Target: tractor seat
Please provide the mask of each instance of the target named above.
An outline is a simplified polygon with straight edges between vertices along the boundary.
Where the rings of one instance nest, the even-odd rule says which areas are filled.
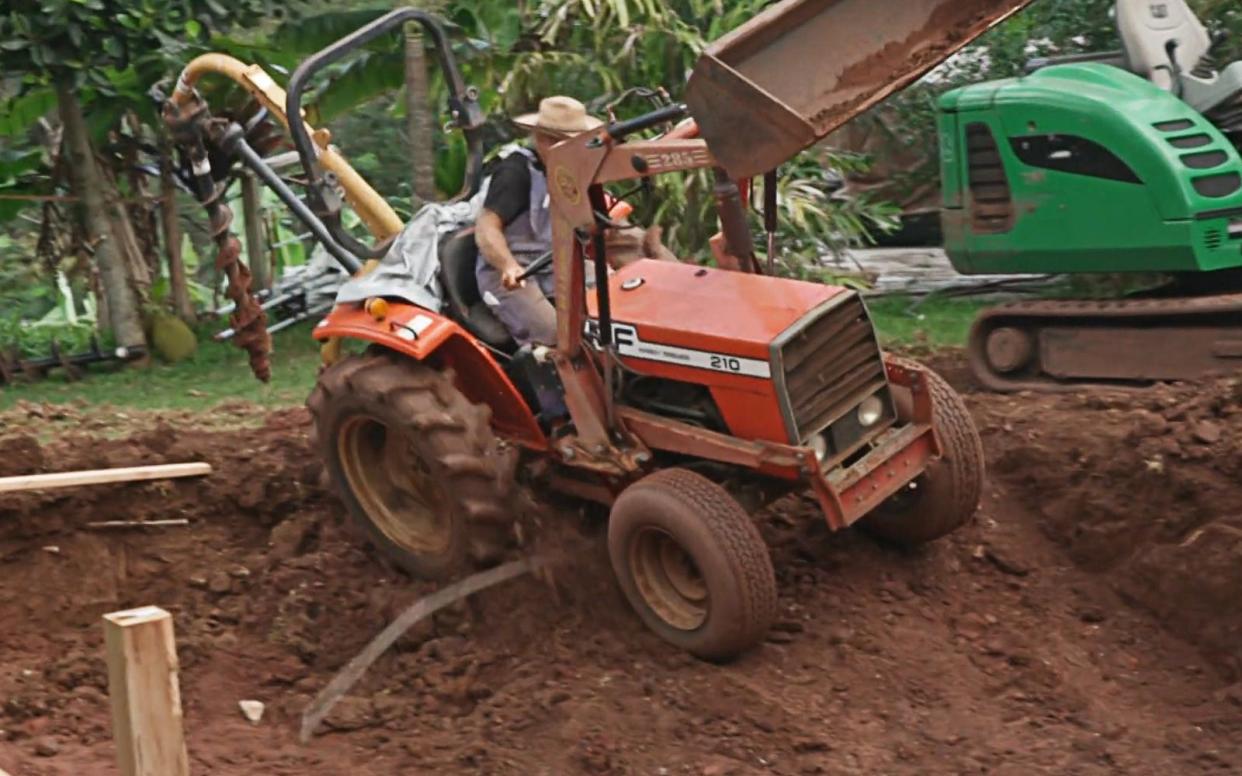
[[[1217,72],[1208,71],[1204,64],[1213,47],[1213,37],[1185,0],[1163,0],[1159,3],[1133,2],[1117,2],[1116,9],[1118,30],[1129,67],[1131,71],[1176,94],[1196,110],[1220,124],[1221,120],[1211,114],[1235,112],[1242,99],[1242,62],[1236,62]]]
[[[478,289],[475,272],[478,252],[474,237],[474,228],[470,227],[448,235],[442,240],[439,248],[442,285],[445,292],[447,306],[452,317],[468,331],[484,343],[505,353],[512,354],[516,349],[516,345],[507,329],[482,299]]]

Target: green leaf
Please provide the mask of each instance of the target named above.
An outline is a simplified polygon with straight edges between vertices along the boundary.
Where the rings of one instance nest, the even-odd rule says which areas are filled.
[[[271,39],[272,48],[279,50],[290,50],[305,54],[314,53],[386,13],[389,9],[385,8],[328,12],[286,22],[279,27]]]
[[[195,40],[199,38],[202,32],[202,25],[197,20],[191,19],[186,21],[184,27],[187,37]]]
[[[42,150],[34,149],[21,151],[8,149],[0,149],[0,181],[15,181],[17,177],[27,172],[37,169],[42,163]]]
[[[308,112],[312,112],[312,124],[321,124],[386,92],[401,88],[404,84],[404,56],[397,52],[379,54],[367,52],[358,57],[320,91]]]
[[[51,89],[46,88],[33,91],[0,105],[0,137],[14,136],[23,133],[40,118],[54,109],[56,105],[56,95]]]

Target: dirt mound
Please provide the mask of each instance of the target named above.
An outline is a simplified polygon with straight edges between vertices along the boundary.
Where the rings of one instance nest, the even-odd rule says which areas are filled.
[[[1084,571],[1065,555],[1102,570],[1137,564],[1139,549],[1096,564],[1054,517],[1031,468],[1055,468],[1059,490],[1116,494],[1107,482],[1127,469],[1067,431],[1056,447],[1038,420],[1053,409],[1083,437],[1090,421],[1110,412],[1071,398],[1023,400],[974,395],[971,400],[1001,474],[990,484],[979,519],[945,541],[918,552],[895,551],[853,531],[830,535],[810,501],[791,496],[758,517],[778,572],[779,616],[767,644],[727,667],[699,662],[668,647],[642,628],[612,581],[597,514],[564,505],[544,505],[544,519],[585,549],[548,582],[527,578],[486,592],[418,627],[381,659],[327,720],[326,731],[305,748],[296,743],[297,716],[336,671],[405,606],[429,590],[392,570],[344,524],[341,508],[323,489],[301,409],[264,415],[237,408],[232,428],[193,426],[185,416],[131,416],[124,435],[72,432],[96,422],[86,411],[51,438],[13,440],[30,433],[15,422],[0,437],[0,450],[18,450],[32,470],[207,459],[216,473],[203,479],[0,497],[0,621],[11,624],[0,644],[0,767],[17,776],[114,774],[99,614],[133,605],[158,604],[175,614],[191,765],[196,774],[441,773],[536,774],[679,774],[1176,773],[1236,771],[1242,764],[1242,698],[1188,645],[1165,632],[1162,620],[1125,606],[1111,587],[1123,577]],[[1226,476],[1214,460],[1167,455],[1164,476],[1200,477],[1223,489]],[[190,526],[140,532],[90,531],[90,520],[188,517]],[[236,703],[244,698],[264,701],[268,711],[258,726],[244,721]],[[1205,495],[1200,527],[1219,519]]]
[[[1222,380],[1206,384],[1121,393],[1096,392],[1052,397],[1023,396],[982,401],[981,422],[992,453],[992,472],[1038,510],[1048,535],[1065,546],[1073,559],[1090,570],[1104,573],[1124,596],[1155,614],[1173,630],[1196,641],[1215,662],[1236,678],[1242,674],[1242,510],[1242,381]]]

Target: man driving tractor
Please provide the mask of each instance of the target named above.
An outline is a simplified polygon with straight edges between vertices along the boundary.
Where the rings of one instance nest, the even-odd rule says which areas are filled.
[[[475,239],[480,253],[475,273],[481,297],[511,333],[518,344],[554,345],[556,340],[556,310],[549,298],[555,292],[552,273],[536,273],[529,282],[521,277],[529,265],[552,248],[551,206],[543,160],[550,148],[569,136],[600,128],[604,122],[588,114],[582,102],[566,96],[552,96],[541,101],[538,112],[516,117],[513,123],[531,134],[533,149],[522,147],[503,159],[496,168],[476,222]],[[614,267],[641,257],[677,260],[661,243],[659,227],[609,229],[609,261]]]

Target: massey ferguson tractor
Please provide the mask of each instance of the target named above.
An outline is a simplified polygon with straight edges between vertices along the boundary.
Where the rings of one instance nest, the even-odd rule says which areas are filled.
[[[962,401],[938,375],[880,351],[863,299],[849,289],[773,277],[756,254],[747,212],[751,179],[763,176],[855,115],[912,80],[1024,5],[1026,0],[906,0],[882,9],[861,0],[783,0],[705,51],[680,102],[567,138],[545,159],[553,214],[554,250],[527,272],[553,271],[559,330],[555,347],[517,348],[480,297],[474,278],[475,247],[468,231],[440,245],[440,280],[447,301],[438,310],[394,289],[340,304],[315,328],[326,362],[309,400],[317,449],[349,513],[379,549],[414,575],[436,579],[455,574],[467,563],[472,538],[513,522],[514,487],[531,486],[609,505],[608,551],[620,588],[641,619],[664,640],[707,659],[727,659],[762,640],[776,612],[777,592],[770,554],[748,511],[795,488],[813,493],[831,530],[856,525],[890,541],[917,545],[943,536],[968,521],[978,506],[984,469],[981,443]],[[219,54],[199,57],[184,70],[164,109],[196,191],[209,210],[237,309],[232,322],[260,377],[266,368],[267,339],[219,190],[228,165],[241,162],[266,183],[348,271],[360,276],[374,268],[404,225],[389,206],[345,161],[326,133],[301,121],[303,92],[315,74],[378,37],[416,21],[426,29],[448,84],[451,126],[465,133],[473,155],[465,191],[478,187],[482,118],[474,90],[463,83],[440,21],[417,10],[399,8],[313,56],[293,73],[286,92],[260,68]],[[606,235],[615,227],[605,185],[711,167],[722,233],[713,242],[714,263],[637,260],[611,273]],[[245,120],[212,115],[195,85],[208,73],[224,74],[245,88],[262,107]],[[305,201],[263,159],[271,138],[266,116],[285,124],[304,168]],[[378,242],[367,246],[342,229],[340,212],[352,206]],[[346,341],[361,342],[363,352],[347,356]],[[765,221],[776,216],[769,196]]]

